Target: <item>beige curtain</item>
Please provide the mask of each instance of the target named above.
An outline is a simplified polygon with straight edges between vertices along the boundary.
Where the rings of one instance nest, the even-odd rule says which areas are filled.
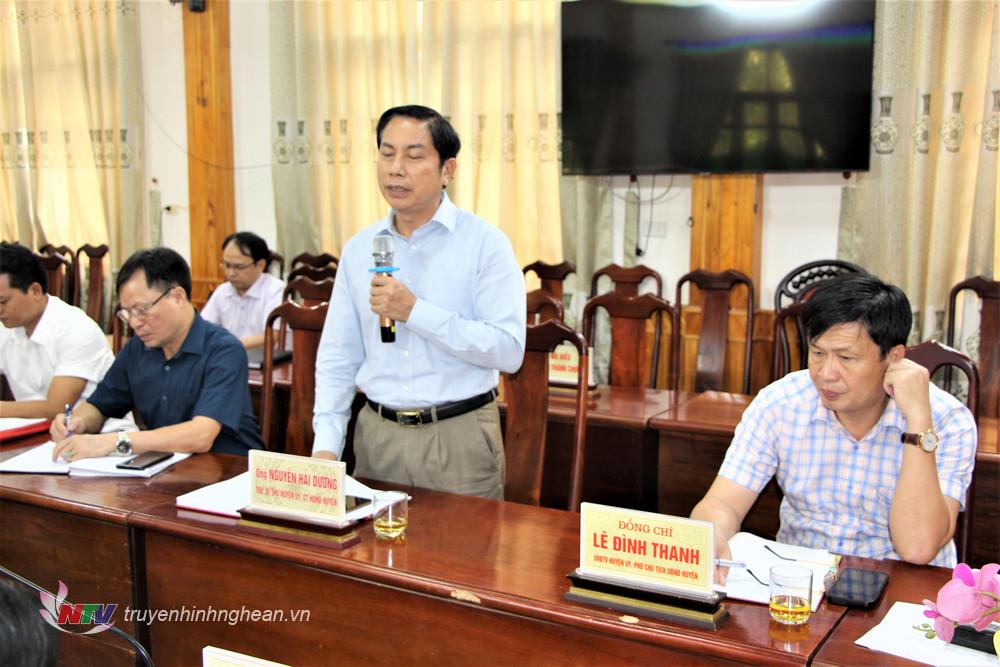
[[[998,125],[1000,121],[1000,14],[996,0],[944,0],[932,2],[878,2],[876,13],[874,100],[870,173],[859,175],[856,186],[845,188],[841,217],[839,254],[900,285],[908,294],[915,310],[914,340],[942,339],[948,292],[954,283],[972,275],[994,276],[997,225]],[[963,307],[962,341],[969,340],[978,325],[978,310]],[[963,348],[974,356],[976,351],[963,343]]]
[[[472,210],[507,233],[522,265],[535,260],[561,261],[557,104],[559,2],[555,0],[500,2],[493,0],[387,0],[380,2],[329,0],[272,3],[272,63],[276,201],[280,241],[286,254],[294,254],[314,243],[336,254],[350,236],[385,214],[387,207],[378,192],[375,171],[375,124],[382,111],[392,106],[415,103],[433,107],[449,118],[462,139],[458,171],[448,193],[459,207]]]
[[[0,226],[4,239],[15,240],[36,248],[46,242],[76,248],[86,243],[110,245],[113,266],[143,243],[142,194],[143,181],[140,142],[142,134],[142,100],[138,18],[134,0],[0,0],[0,137],[2,141],[2,169],[0,173]]]

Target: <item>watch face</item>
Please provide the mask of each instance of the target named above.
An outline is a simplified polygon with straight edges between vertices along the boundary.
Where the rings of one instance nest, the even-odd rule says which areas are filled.
[[[920,445],[923,450],[927,452],[932,452],[937,449],[939,442],[939,436],[934,432],[933,431],[922,434]]]

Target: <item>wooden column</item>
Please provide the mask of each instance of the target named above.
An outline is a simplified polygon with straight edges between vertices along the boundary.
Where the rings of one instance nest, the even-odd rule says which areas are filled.
[[[209,292],[225,278],[219,267],[221,241],[235,230],[235,197],[234,193],[229,21],[229,0],[207,0],[205,12],[192,13],[184,3],[183,15],[188,149],[191,261],[193,283],[192,300],[199,307],[206,302]]]
[[[733,268],[751,277],[759,293],[760,282],[762,195],[763,176],[759,174],[739,174],[735,175],[702,175],[692,177],[692,221],[690,268],[718,272]],[[727,358],[724,387],[729,391],[739,392],[745,338],[746,298],[744,291],[740,288],[733,298],[727,343]],[[698,337],[701,324],[700,294],[693,294],[689,305],[682,314],[681,388],[693,389]],[[757,361],[765,361],[769,369],[769,360],[759,358],[758,351],[766,351],[767,345],[755,345],[753,367],[751,373],[753,387],[759,386],[757,367],[761,365]]]

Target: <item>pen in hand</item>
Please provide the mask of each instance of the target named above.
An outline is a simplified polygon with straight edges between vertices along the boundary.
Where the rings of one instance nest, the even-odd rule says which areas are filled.
[[[72,417],[72,409],[70,403],[65,403],[65,423],[67,431],[67,438],[73,436],[72,432],[70,428],[70,421]]]
[[[725,559],[717,558],[715,560],[715,564],[720,567],[739,568],[747,568],[746,562]]]

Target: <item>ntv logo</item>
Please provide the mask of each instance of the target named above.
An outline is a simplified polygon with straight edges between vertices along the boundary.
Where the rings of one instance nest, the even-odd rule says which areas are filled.
[[[69,588],[60,580],[58,594],[54,596],[45,592],[39,594],[44,609],[40,609],[40,614],[48,624],[63,632],[78,634],[93,634],[111,629],[113,616],[118,604],[75,604],[64,602]],[[75,632],[60,626],[65,625],[93,625],[97,626],[85,631]]]

